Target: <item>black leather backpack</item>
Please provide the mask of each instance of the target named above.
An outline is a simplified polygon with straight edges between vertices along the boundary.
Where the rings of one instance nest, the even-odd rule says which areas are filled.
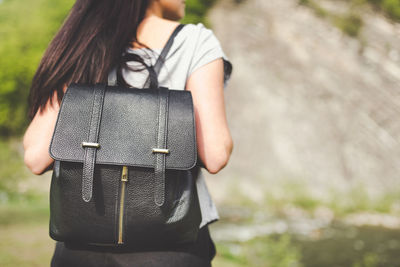
[[[196,130],[191,92],[183,90],[173,90],[163,87],[139,89],[107,84],[71,84],[64,95],[49,150],[51,157],[55,160],[50,191],[50,215],[49,234],[55,240],[81,244],[121,246],[176,244],[195,241],[197,236],[201,219],[201,214],[195,183],[199,169],[197,165]],[[154,68],[156,76],[175,36],[184,24],[180,24],[174,31],[160,55]]]

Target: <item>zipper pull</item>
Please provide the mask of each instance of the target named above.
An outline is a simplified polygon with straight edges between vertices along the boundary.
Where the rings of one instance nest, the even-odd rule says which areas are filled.
[[[127,166],[123,166],[122,171],[121,181],[127,182],[128,180],[128,168]]]

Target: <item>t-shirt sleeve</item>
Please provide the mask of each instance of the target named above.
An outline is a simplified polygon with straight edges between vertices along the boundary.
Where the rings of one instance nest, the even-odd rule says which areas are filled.
[[[199,23],[195,26],[199,27],[199,33],[198,40],[189,69],[189,76],[197,69],[204,65],[213,61],[219,58],[223,58],[224,68],[224,88],[226,87],[227,83],[230,78],[232,70],[232,65],[230,61],[224,52],[221,46],[219,41],[214,34],[212,30],[205,27],[202,23]]]

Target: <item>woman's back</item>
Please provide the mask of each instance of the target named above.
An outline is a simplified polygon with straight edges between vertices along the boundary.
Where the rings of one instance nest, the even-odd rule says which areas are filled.
[[[65,23],[47,49],[33,80],[31,90],[31,104],[29,113],[32,120],[24,135],[25,163],[33,173],[40,174],[52,169],[53,160],[49,155],[48,150],[63,93],[71,82],[102,82],[107,74],[109,66],[120,60],[120,53],[126,45],[127,40],[135,40],[134,32],[138,41],[159,52],[164,45],[184,14],[184,3],[180,0],[140,0],[136,1],[120,0],[113,1],[103,0],[93,0],[89,1],[77,0]],[[223,89],[231,71],[231,66],[211,30],[207,29],[201,24],[188,24],[177,36],[161,70],[158,84],[177,90],[187,90],[192,92],[196,123],[196,133],[198,157],[210,173],[216,173],[226,165],[229,159],[233,146],[226,119]],[[102,254],[81,249],[67,249],[62,242],[58,242],[51,266],[208,266],[215,253],[213,244],[208,233],[207,224],[217,219],[218,215],[206,187],[201,173],[197,180],[197,187],[203,219],[198,240],[195,244],[189,244],[184,247],[168,249],[164,251],[151,251],[123,254],[108,252]],[[126,67],[123,71],[123,76],[129,85],[142,88],[148,74],[146,70],[138,73]],[[146,62],[154,64],[158,54],[153,55],[134,41],[124,52],[141,54]],[[139,62],[128,62],[129,67],[136,67]]]
[[[175,36],[173,44],[169,52],[166,56],[165,61],[160,71],[158,78],[159,85],[176,90],[185,90],[187,81],[191,74],[201,67],[217,59],[222,58],[226,69],[224,83],[229,78],[230,72],[230,63],[223,51],[219,42],[211,30],[206,28],[201,22],[197,24],[186,24],[179,33]],[[202,215],[202,220],[200,228],[219,219],[217,209],[210,195],[204,180],[204,175],[202,170],[200,170],[196,183]],[[135,61],[127,62],[128,68],[122,69],[123,77],[130,86],[140,88],[144,88],[149,86],[146,82],[149,75],[148,71],[139,63]],[[150,40],[151,46],[147,44],[150,42],[140,41],[150,47],[152,50],[145,48],[128,48],[126,53],[134,53],[143,57],[148,65],[154,65],[163,47],[161,47],[166,42],[163,36],[157,40]],[[175,23],[165,22],[165,26],[160,26],[160,28],[170,32],[172,26],[172,32],[179,23]],[[136,69],[142,69],[142,71],[133,71],[129,68]],[[158,34],[158,30],[153,33]]]
[[[224,83],[228,80],[230,73],[230,62],[224,53],[218,40],[215,36],[212,30],[206,28],[201,22],[197,24],[186,24],[174,39],[173,44],[160,71],[158,78],[159,84],[168,88],[178,90],[182,90],[186,89],[186,83],[191,74],[200,67],[217,59],[222,58],[226,69]],[[165,43],[169,36],[165,36],[165,32],[158,37],[147,41],[140,41],[147,45],[150,49],[143,47],[130,47],[126,49],[126,53],[133,53],[141,56],[148,65],[154,65]],[[139,72],[124,68],[123,71],[123,76],[126,82],[131,86],[141,88],[146,86],[145,82],[149,75],[146,69]],[[165,28],[166,32],[171,33],[179,23],[165,22],[165,26],[152,32],[156,35]],[[143,69],[143,65],[135,61],[128,61],[128,66],[133,69]]]
[[[182,266],[183,262],[187,266],[209,266],[207,262],[215,256],[215,246],[209,234],[207,224],[219,219],[216,207],[209,194],[202,172],[200,171],[196,181],[196,185],[202,216],[199,235],[197,242],[180,247],[171,247],[166,251],[128,251],[116,254],[108,253],[106,260],[116,266],[150,266]],[[161,69],[158,77],[159,85],[176,90],[185,90],[187,81],[191,74],[204,65],[222,57],[224,64],[230,64],[222,50],[218,41],[210,29],[205,28],[203,24],[188,24],[178,33]],[[61,264],[75,265],[84,262],[87,257],[93,257],[86,263],[90,265],[107,266],[102,259],[96,257],[100,251],[108,252],[112,251],[89,247],[82,247],[58,242],[53,261],[53,266],[65,266]],[[123,69],[123,77],[130,86],[140,88],[146,88],[145,83],[149,75],[146,69],[138,62],[130,61],[127,68]],[[154,65],[165,42],[161,37],[160,48],[155,42],[151,44],[138,38],[152,50],[143,47],[135,48],[127,48],[126,52],[140,55],[148,65]],[[172,32],[179,23],[171,24],[167,22],[165,26],[168,28],[172,25]],[[130,68],[143,70],[141,71],[134,71]],[[224,75],[229,77],[230,71]]]
[[[163,48],[167,41],[169,37],[180,22],[173,21],[158,17],[153,15],[154,16],[149,16],[142,20],[138,27],[137,32],[137,38],[139,42],[143,44],[152,49],[156,49]],[[142,48],[143,46],[137,42],[133,42],[130,46],[134,49],[138,48]]]

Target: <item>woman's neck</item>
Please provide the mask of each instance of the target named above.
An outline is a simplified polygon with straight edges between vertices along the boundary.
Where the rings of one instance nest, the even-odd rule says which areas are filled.
[[[178,22],[169,20],[159,17],[153,13],[148,13],[139,25],[137,31],[137,35],[138,41],[144,44],[153,49],[157,49],[163,46],[175,27],[180,23]],[[144,48],[136,42],[130,45],[133,49],[139,48]]]

